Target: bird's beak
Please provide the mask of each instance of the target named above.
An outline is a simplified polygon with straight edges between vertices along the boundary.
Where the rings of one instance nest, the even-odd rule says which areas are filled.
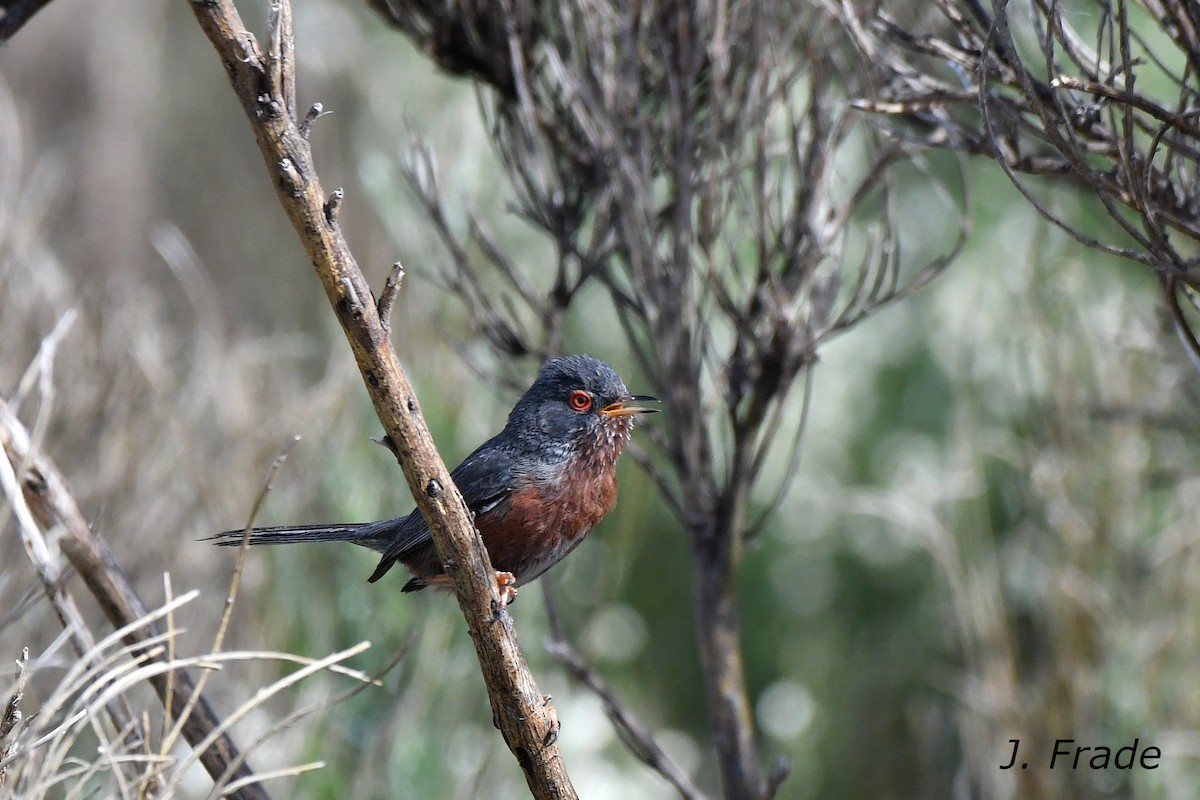
[[[647,395],[628,395],[601,409],[600,413],[608,417],[625,417],[639,414],[656,413],[661,409],[644,407],[630,404],[640,402],[650,402],[657,403],[661,402],[657,398]]]

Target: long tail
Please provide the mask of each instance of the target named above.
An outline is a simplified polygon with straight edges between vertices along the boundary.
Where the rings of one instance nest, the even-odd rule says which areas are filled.
[[[347,541],[380,552],[385,549],[399,520],[382,520],[376,522],[340,524],[265,527],[252,529],[249,536],[249,545],[265,545],[318,542]],[[240,546],[245,537],[245,530],[231,530],[222,532],[210,537],[205,537],[200,541],[209,541],[219,546]]]

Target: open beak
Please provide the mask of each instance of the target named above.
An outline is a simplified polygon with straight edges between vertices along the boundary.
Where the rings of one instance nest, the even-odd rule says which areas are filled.
[[[659,412],[660,408],[651,408],[630,404],[649,402],[657,403],[661,402],[657,398],[647,395],[628,395],[601,409],[599,413],[609,417],[625,417],[640,414],[655,413]]]

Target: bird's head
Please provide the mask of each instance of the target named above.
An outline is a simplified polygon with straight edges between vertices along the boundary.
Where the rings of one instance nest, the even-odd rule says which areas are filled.
[[[548,449],[567,451],[589,445],[609,449],[614,459],[627,440],[636,416],[660,410],[642,404],[659,402],[654,396],[630,394],[624,383],[614,370],[602,361],[586,355],[573,355],[549,360],[543,364],[534,382],[518,402],[509,418],[509,427],[525,437],[534,436]]]

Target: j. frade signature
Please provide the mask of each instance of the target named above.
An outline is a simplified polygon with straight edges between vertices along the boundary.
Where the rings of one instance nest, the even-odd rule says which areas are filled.
[[[1158,769],[1162,753],[1160,747],[1149,745],[1142,747],[1138,737],[1131,743],[1115,749],[1106,745],[1078,745],[1074,739],[1056,739],[1048,758],[1048,769],[1087,769],[1096,770],[1115,769],[1126,770],[1135,768]],[[1000,766],[1001,770],[1011,769],[1017,764],[1021,743],[1019,739],[1009,739],[1012,749],[1007,761]],[[1028,769],[1031,762],[1021,761],[1020,769]],[[1034,767],[1040,766],[1035,755]]]

